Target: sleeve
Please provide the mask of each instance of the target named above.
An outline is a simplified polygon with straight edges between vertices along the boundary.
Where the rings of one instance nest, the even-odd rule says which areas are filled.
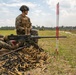
[[[21,28],[21,18],[19,17],[17,17],[15,21],[15,26],[17,30],[19,30],[23,28],[22,26]]]
[[[30,20],[30,18],[28,18],[29,24],[29,28],[31,28],[32,24]]]

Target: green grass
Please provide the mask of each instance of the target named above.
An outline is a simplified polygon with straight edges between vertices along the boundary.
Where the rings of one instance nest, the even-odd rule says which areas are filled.
[[[0,34],[5,35],[16,34],[16,31],[14,30],[0,30]]]

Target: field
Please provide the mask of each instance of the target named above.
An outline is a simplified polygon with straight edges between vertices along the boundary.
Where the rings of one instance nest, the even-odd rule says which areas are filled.
[[[60,35],[64,35],[68,37],[67,38],[63,38],[59,39],[59,43],[58,48],[59,52],[58,50],[59,54],[57,55],[55,51],[56,47],[56,39],[55,38],[45,39],[39,39],[39,46],[43,48],[49,55],[49,61],[47,65],[47,69],[45,70],[46,71],[41,73],[44,75],[76,75],[76,34],[73,34],[68,32],[60,31]],[[50,31],[46,30],[48,31],[38,31],[40,37],[41,36],[51,36],[55,35],[55,31]],[[0,34],[4,35],[15,34],[16,34],[15,31],[16,30],[3,30],[5,31],[1,30],[0,29]],[[40,74],[36,74],[34,71],[33,73],[35,73],[32,75],[42,75],[39,73]]]

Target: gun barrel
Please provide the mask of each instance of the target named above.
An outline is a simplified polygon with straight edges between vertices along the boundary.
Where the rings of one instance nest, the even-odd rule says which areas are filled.
[[[28,35],[9,35],[8,38],[9,40],[13,40],[24,39],[28,39],[26,40],[31,39],[35,39],[48,38],[66,38],[66,36],[40,36]]]
[[[68,38],[65,36],[31,36],[31,38],[35,38],[39,39],[44,38]]]

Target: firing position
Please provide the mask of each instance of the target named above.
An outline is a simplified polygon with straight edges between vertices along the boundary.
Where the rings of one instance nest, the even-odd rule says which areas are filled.
[[[18,48],[18,44],[15,44],[14,40],[10,40],[12,41],[8,40],[7,36],[4,36],[0,35],[0,49],[4,48],[5,49],[9,49],[10,50]]]

